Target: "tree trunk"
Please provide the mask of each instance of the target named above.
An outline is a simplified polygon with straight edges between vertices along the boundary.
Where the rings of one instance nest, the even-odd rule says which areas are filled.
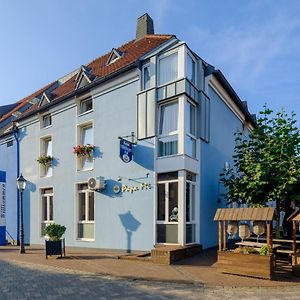
[[[279,200],[276,200],[276,238],[279,239],[280,237],[280,209]]]

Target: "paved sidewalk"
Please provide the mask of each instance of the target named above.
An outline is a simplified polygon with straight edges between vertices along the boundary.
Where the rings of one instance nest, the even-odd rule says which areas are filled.
[[[93,249],[86,249],[66,248],[67,258],[49,257],[46,261],[44,249],[39,246],[26,247],[26,254],[20,255],[16,246],[5,246],[0,248],[0,260],[15,263],[21,263],[38,267],[42,266],[47,267],[53,267],[62,272],[82,273],[97,275],[106,275],[121,278],[125,278],[160,281],[188,283],[208,288],[211,287],[277,287],[300,286],[300,279],[293,277],[288,273],[278,274],[275,280],[271,281],[231,275],[219,273],[216,267],[216,250],[212,249],[194,257],[186,259],[171,266],[153,264],[152,262],[118,259],[119,255],[124,255],[124,252],[108,251]]]

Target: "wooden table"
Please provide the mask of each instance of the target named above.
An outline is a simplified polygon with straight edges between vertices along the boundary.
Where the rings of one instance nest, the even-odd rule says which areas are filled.
[[[265,243],[260,243],[249,241],[245,241],[241,242],[238,242],[234,244],[241,246],[246,246],[256,248],[261,248],[263,246],[267,246],[267,244]],[[278,244],[273,244],[272,247],[273,250],[278,248],[281,246]]]

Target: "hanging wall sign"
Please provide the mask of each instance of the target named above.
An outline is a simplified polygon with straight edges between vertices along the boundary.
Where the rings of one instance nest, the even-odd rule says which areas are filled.
[[[133,156],[133,144],[123,139],[120,139],[120,157],[125,163],[129,163],[132,160]]]
[[[4,171],[0,171],[0,245],[5,245],[6,243],[6,174]]]

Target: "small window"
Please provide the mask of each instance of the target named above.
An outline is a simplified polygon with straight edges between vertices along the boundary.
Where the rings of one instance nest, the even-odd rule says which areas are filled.
[[[177,53],[173,53],[173,54],[163,57],[159,59],[159,85],[163,85],[164,84],[175,80],[178,79],[178,55]]]
[[[93,128],[92,123],[88,125],[80,126],[79,129],[79,145],[84,146],[93,145]],[[78,170],[89,170],[93,169],[93,152],[92,152],[88,155],[78,156],[77,162],[78,162],[77,166]]]
[[[44,128],[48,127],[52,125],[52,118],[50,114],[47,114],[43,116],[42,119],[42,128]]]
[[[143,67],[143,75],[142,73],[143,81],[143,90],[145,90],[150,88],[150,67],[151,66],[147,65]]]
[[[82,114],[86,112],[88,112],[93,110],[93,103],[92,98],[87,98],[89,99],[82,100],[80,103],[80,114]]]
[[[40,155],[46,157],[51,157],[52,159],[52,141],[51,137],[49,137],[41,139],[41,151]],[[40,164],[40,173],[42,177],[48,177],[52,176],[52,161],[48,161],[50,162],[47,164]]]
[[[191,82],[195,84],[195,74],[196,64],[194,60],[193,60],[189,54],[187,56],[187,77]]]
[[[13,141],[12,140],[7,142],[7,147],[9,147],[13,146]]]

